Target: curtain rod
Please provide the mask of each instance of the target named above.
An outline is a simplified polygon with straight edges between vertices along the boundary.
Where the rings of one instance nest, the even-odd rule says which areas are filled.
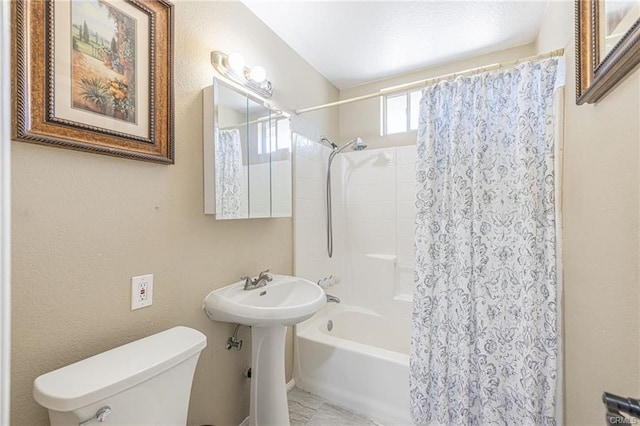
[[[511,61],[503,63],[499,63],[473,68],[436,77],[429,78],[389,87],[381,89],[377,92],[346,99],[325,104],[311,107],[295,110],[296,115],[331,107],[338,106],[363,100],[369,99],[425,86],[449,79],[464,75],[471,75],[505,67],[513,66],[526,61],[540,59],[545,59],[563,55],[565,49],[561,48],[556,50],[545,53]]]
[[[288,119],[291,115],[283,111],[277,111],[270,115],[258,118],[253,120],[240,123],[235,125],[231,125],[223,127],[219,127],[219,130],[226,130],[235,129],[244,126],[261,123],[269,121],[273,119],[276,120],[282,117],[287,117]]]

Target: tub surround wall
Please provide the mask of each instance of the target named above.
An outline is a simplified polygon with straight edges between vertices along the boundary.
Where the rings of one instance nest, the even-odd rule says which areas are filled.
[[[397,148],[396,167],[397,195],[396,209],[397,231],[397,248],[396,273],[394,293],[398,299],[402,300],[413,294],[415,261],[414,249],[415,241],[415,228],[416,206],[415,202],[416,180],[415,174],[416,158],[416,144]]]
[[[295,179],[295,273],[314,282],[331,275],[338,276],[342,282],[326,291],[341,298],[343,302],[367,308],[380,313],[394,313],[405,319],[409,317],[413,283],[413,230],[415,219],[414,190],[415,158],[415,146],[343,152],[334,158],[332,170],[334,257],[329,259],[326,250],[326,205],[325,196],[327,159],[330,149],[314,141],[304,138],[294,138],[296,144]]]
[[[294,269],[296,275],[315,282],[330,275],[337,275],[341,277],[344,259],[344,240],[341,236],[344,231],[344,205],[342,201],[342,176],[341,169],[342,159],[341,155],[336,156],[332,165],[334,257],[329,258],[327,252],[326,219],[326,176],[328,159],[331,149],[305,136],[294,134],[294,215]]]
[[[273,219],[218,221],[203,214],[202,137],[202,88],[210,85],[214,74],[210,62],[210,51],[242,52],[249,62],[264,65],[275,88],[274,101],[292,109],[335,101],[339,92],[277,37],[240,2],[175,1],[175,39],[176,165],[166,166],[23,143],[13,142],[13,284],[12,425],[48,425],[47,412],[32,399],[32,384],[37,375],[176,325],[187,325],[205,333],[209,344],[200,356],[192,390],[188,424],[238,425],[249,413],[249,381],[242,375],[250,363],[251,346],[249,329],[242,327],[239,336],[246,343],[241,352],[225,350],[225,343],[234,326],[210,321],[201,311],[201,301],[211,290],[237,281],[240,276],[270,267],[274,273],[293,273],[293,225],[291,219]],[[130,312],[130,277],[149,273],[154,274],[153,306]],[[334,108],[305,116],[332,139],[337,137],[337,113]],[[290,340],[286,373],[291,377],[292,355]]]
[[[344,180],[346,229],[343,236],[350,260],[345,265],[343,274],[347,277],[347,302],[368,308],[388,318],[391,323],[398,323],[398,327],[409,326],[413,288],[414,244],[413,234],[415,219],[415,145],[392,148],[368,149],[363,151],[346,153],[344,159]]]

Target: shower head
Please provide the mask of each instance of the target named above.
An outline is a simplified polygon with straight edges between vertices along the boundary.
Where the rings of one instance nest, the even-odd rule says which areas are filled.
[[[368,145],[359,137],[357,137],[351,142],[349,143],[353,143],[353,147],[351,148],[355,151],[358,151],[366,149]]]

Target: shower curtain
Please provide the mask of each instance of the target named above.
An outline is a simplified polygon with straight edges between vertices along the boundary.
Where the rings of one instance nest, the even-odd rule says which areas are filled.
[[[555,92],[558,58],[529,62],[508,69],[445,81],[424,89],[421,102],[416,165],[417,193],[415,294],[412,326],[410,366],[411,415],[415,423],[434,425],[555,425],[559,366],[559,335],[557,249],[554,153],[555,135]]]
[[[219,130],[219,138],[215,138],[216,142],[215,152],[216,206],[216,214],[221,218],[230,219],[242,217],[241,212],[243,198],[242,183],[244,176],[244,169],[242,161],[242,154],[240,133],[238,129],[231,129],[229,130]]]

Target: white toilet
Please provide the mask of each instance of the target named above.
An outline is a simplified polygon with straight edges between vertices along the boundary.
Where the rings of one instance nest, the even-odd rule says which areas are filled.
[[[103,421],[110,425],[161,425],[182,426],[186,425],[189,400],[194,372],[200,353],[206,346],[206,337],[199,331],[185,327],[176,327],[124,345],[40,376],[34,382],[33,394],[36,401],[49,410],[51,426],[63,426],[92,424]]]

